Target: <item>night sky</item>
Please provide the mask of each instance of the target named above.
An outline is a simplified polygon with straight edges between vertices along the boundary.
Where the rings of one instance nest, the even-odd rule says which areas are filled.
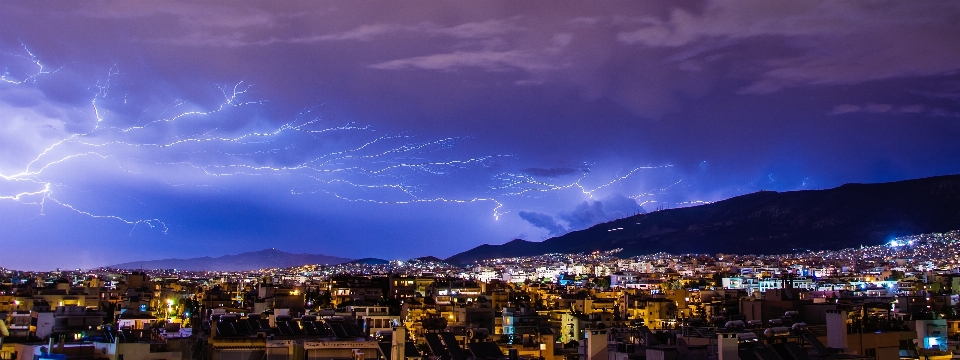
[[[517,237],[535,241],[639,212],[694,205],[764,189],[782,191],[829,188],[850,182],[878,182],[960,173],[960,2],[751,1],[457,2],[318,1],[248,2],[6,2],[0,3],[0,221],[0,266],[17,269],[86,268],[137,260],[231,254],[267,248],[341,256],[404,259],[428,255],[446,257],[484,243],[501,244]]]

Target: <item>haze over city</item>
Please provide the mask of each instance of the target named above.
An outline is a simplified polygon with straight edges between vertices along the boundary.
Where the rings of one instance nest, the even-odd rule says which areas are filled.
[[[1,267],[27,270],[94,267],[138,260],[216,256],[267,248],[351,258],[407,259],[431,254],[443,258],[485,243],[500,244],[517,238],[536,241],[641,212],[698,205],[763,190],[789,191],[832,188],[847,183],[885,182],[960,173],[960,4],[953,2],[812,2],[792,3],[703,1],[571,3],[504,2],[456,3],[362,2],[205,3],[124,1],[80,4],[0,2],[0,225]]]

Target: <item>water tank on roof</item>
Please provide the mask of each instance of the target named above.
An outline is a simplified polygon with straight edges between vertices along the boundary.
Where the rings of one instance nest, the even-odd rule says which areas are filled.
[[[489,330],[485,328],[472,328],[467,330],[467,337],[472,340],[481,340],[486,339],[489,335]]]
[[[769,328],[764,331],[764,335],[770,338],[779,337],[789,336],[791,332],[788,328],[780,326],[778,327],[773,327]]]
[[[729,329],[737,329],[742,328],[746,325],[743,321],[739,320],[735,320],[733,321],[729,321],[725,323],[725,327]]]
[[[742,333],[738,333],[737,336],[737,340],[742,343],[747,342],[758,342],[759,338],[755,333],[751,332],[746,332]]]

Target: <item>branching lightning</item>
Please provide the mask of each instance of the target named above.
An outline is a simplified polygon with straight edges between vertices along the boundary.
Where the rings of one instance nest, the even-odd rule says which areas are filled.
[[[39,215],[44,215],[47,206],[54,205],[91,218],[115,220],[130,225],[132,231],[141,226],[168,232],[168,225],[158,218],[140,219],[129,216],[88,210],[89,206],[67,200],[73,170],[94,163],[132,177],[137,181],[159,181],[170,186],[190,186],[226,188],[215,183],[241,177],[276,175],[279,186],[289,186],[291,195],[326,194],[343,201],[383,204],[449,203],[453,204],[490,203],[495,220],[509,212],[506,203],[519,198],[536,198],[547,193],[570,190],[592,200],[601,191],[646,171],[669,168],[673,165],[635,167],[610,179],[600,180],[586,168],[574,181],[556,183],[522,172],[504,172],[493,176],[494,186],[482,185],[470,196],[447,196],[430,185],[431,180],[452,178],[509,159],[510,155],[487,155],[471,157],[453,157],[446,151],[465,138],[453,137],[421,142],[406,134],[382,134],[371,127],[352,123],[329,125],[311,109],[304,110],[282,124],[253,119],[239,111],[243,108],[266,106],[266,101],[250,99],[253,87],[245,82],[219,87],[222,97],[215,105],[204,107],[182,99],[172,101],[154,116],[144,109],[140,119],[130,119],[116,110],[133,105],[128,93],[115,97],[115,79],[121,75],[115,64],[103,81],[91,87],[91,101],[80,112],[86,116],[81,130],[67,131],[18,165],[14,171],[0,170],[0,199],[39,207]],[[30,86],[40,77],[56,73],[59,69],[51,71],[24,45],[25,55],[10,55],[28,64],[29,72],[19,76],[4,72],[0,86]],[[455,194],[472,193],[459,188]],[[651,192],[632,197],[637,200]]]
[[[44,149],[19,172],[11,174],[0,173],[0,179],[13,183],[25,183],[35,189],[18,192],[8,195],[0,193],[0,200],[12,200],[20,203],[40,206],[40,215],[44,215],[44,209],[49,201],[79,214],[94,218],[109,219],[117,220],[132,226],[131,231],[139,225],[145,225],[151,228],[160,228],[165,234],[168,230],[167,225],[158,219],[128,219],[120,216],[95,214],[81,209],[71,204],[62,201],[57,198],[57,185],[52,181],[43,177],[43,172],[50,168],[70,161],[76,158],[94,156],[105,160],[111,156],[92,151],[73,153],[47,161],[43,160],[47,155],[71,142],[78,138],[90,135],[99,129],[103,119],[97,104],[97,100],[107,95],[108,86],[98,86],[98,91],[91,103],[95,116],[94,127],[86,133],[76,133],[52,144]],[[38,58],[24,46],[25,50],[29,56],[16,55],[36,65],[37,71],[18,81],[11,80],[9,72],[4,73],[3,80],[9,84],[19,85],[36,81],[37,76],[54,73],[44,70],[44,66]],[[109,75],[114,75],[114,68]]]
[[[40,76],[57,72],[60,69],[56,69],[52,71],[46,69],[41,60],[28,49],[26,45],[21,42],[25,55],[21,54],[7,54],[7,55],[26,60],[31,66],[37,69],[33,72],[29,73],[19,79],[11,75],[9,69],[4,69],[4,73],[0,77],[0,81],[16,85],[33,82]]]
[[[452,147],[460,138],[448,138],[425,142],[412,142],[415,137],[407,135],[377,135],[375,129],[350,123],[338,126],[323,126],[319,117],[301,120],[312,111],[303,111],[293,120],[266,131],[241,131],[237,133],[221,130],[222,120],[216,116],[240,107],[263,105],[265,101],[247,101],[252,86],[242,83],[220,87],[224,99],[210,110],[196,109],[189,101],[177,100],[154,119],[127,124],[123,118],[112,118],[107,104],[111,99],[111,82],[119,73],[114,65],[105,81],[92,87],[95,93],[89,105],[90,125],[86,131],[68,134],[41,150],[18,171],[0,173],[0,179],[9,184],[23,185],[28,190],[0,193],[0,199],[38,206],[43,216],[45,206],[52,204],[92,218],[113,219],[135,226],[143,225],[168,231],[166,224],[158,219],[131,219],[122,216],[98,214],[85,210],[79,205],[66,202],[59,195],[66,181],[49,174],[52,169],[67,167],[83,158],[112,161],[117,169],[130,173],[138,173],[127,168],[157,168],[169,173],[181,173],[185,170],[211,178],[275,175],[311,180],[307,182],[300,181],[290,193],[297,194],[324,192],[342,200],[388,204],[405,204],[431,202],[458,203],[490,202],[494,204],[493,215],[499,218],[503,204],[492,197],[453,198],[421,195],[424,191],[411,175],[445,176],[457,171],[482,166],[502,156],[495,155],[458,159],[431,160],[435,152]],[[39,76],[51,74],[37,56],[24,47],[27,55],[14,55],[19,59],[29,61],[37,69],[20,79],[5,71],[2,80],[14,86],[34,83]],[[346,132],[359,133],[346,136],[351,139],[371,136],[355,146],[344,146],[347,141],[330,139],[327,135]],[[348,195],[351,189],[382,192],[371,198]],[[308,145],[294,140],[297,136],[310,138]],[[180,161],[155,161],[159,159],[186,157]],[[277,160],[278,157],[299,158],[295,161]],[[129,101],[125,94],[121,101],[125,106]],[[156,133],[170,134],[157,139]],[[170,185],[180,185],[164,179]]]
[[[591,171],[582,171],[579,177],[574,182],[557,184],[538,180],[534,177],[528,174],[522,173],[501,173],[497,177],[501,184],[491,188],[494,190],[503,191],[505,196],[512,196],[529,195],[533,193],[544,193],[557,191],[567,189],[577,189],[584,195],[593,200],[595,192],[622,182],[639,172],[645,170],[664,169],[674,166],[669,164],[665,165],[636,167],[629,171],[624,175],[620,175],[598,186],[592,186],[584,185]]]
[[[658,203],[661,201],[655,200],[645,200],[644,197],[654,197],[660,194],[667,193],[672,188],[683,183],[685,179],[681,179],[665,187],[642,193],[629,197],[639,202],[640,206],[652,203]],[[681,207],[693,205],[703,205],[712,203],[712,201],[702,200],[687,200],[689,201],[674,202],[673,205]]]

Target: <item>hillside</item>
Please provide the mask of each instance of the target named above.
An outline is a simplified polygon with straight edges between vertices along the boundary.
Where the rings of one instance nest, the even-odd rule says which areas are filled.
[[[877,184],[848,184],[832,189],[783,192],[763,191],[695,207],[663,210],[613,221],[538,242],[515,240],[502,245],[483,245],[446,259],[452,264],[466,264],[488,258],[538,255],[546,253],[574,253],[623,248],[623,257],[658,252],[685,253],[745,253],[763,254],[786,253],[801,249],[836,249],[884,243],[897,236],[946,231],[960,229],[960,174]]]
[[[235,271],[254,270],[264,268],[283,268],[309,264],[338,264],[352,260],[350,259],[318,254],[294,254],[272,249],[266,249],[261,251],[247,252],[235,255],[227,255],[219,257],[205,257],[182,259],[168,259],[130,262],[106,266],[110,268],[131,269],[174,269],[190,271]]]
[[[386,265],[391,262],[388,260],[376,258],[363,258],[347,262],[347,264],[366,265]]]

